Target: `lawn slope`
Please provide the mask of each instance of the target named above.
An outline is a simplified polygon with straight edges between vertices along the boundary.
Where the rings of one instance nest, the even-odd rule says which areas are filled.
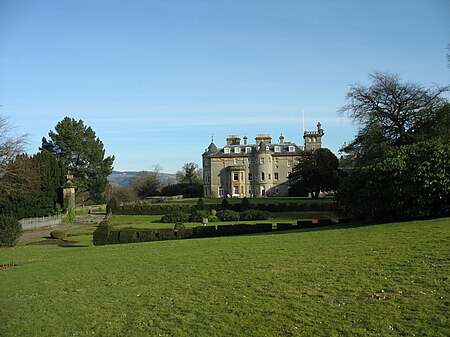
[[[270,234],[92,247],[89,236],[74,237],[81,240],[79,247],[25,246],[0,250],[0,264],[14,264],[18,266],[0,269],[0,336],[7,336],[446,336],[450,335],[448,317],[449,295],[450,218],[444,219],[365,226],[331,227],[320,230],[290,231]]]

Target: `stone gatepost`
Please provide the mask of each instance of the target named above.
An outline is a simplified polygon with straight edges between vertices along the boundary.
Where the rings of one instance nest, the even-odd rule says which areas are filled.
[[[63,199],[65,207],[67,204],[67,211],[71,211],[75,210],[75,186],[72,181],[73,177],[69,172],[66,176],[67,181],[66,182],[62,187],[63,193]]]

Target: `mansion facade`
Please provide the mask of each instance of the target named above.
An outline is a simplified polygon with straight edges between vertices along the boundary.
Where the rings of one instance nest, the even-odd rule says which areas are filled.
[[[244,135],[242,144],[240,136],[234,135],[227,137],[225,147],[219,148],[212,142],[203,154],[203,191],[204,197],[218,198],[229,197],[241,197],[288,196],[289,182],[288,178],[293,168],[303,155],[304,151],[321,148],[322,140],[324,133],[319,122],[316,131],[305,131],[303,135],[304,141],[304,146],[300,146],[290,142],[286,142],[281,134],[277,143],[273,143],[270,135],[262,134],[256,136],[253,144],[248,143],[248,138]]]

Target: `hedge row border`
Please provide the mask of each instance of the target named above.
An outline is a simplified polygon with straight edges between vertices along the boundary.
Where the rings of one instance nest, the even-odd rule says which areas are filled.
[[[272,223],[241,224],[227,225],[218,225],[200,226],[178,230],[168,228],[160,229],[146,229],[130,228],[116,229],[105,219],[93,233],[93,239],[94,245],[120,244],[129,243],[146,242],[183,239],[231,236],[250,234],[263,233],[296,229],[321,227],[336,224],[348,223],[350,219],[344,218],[337,219],[323,219],[299,220],[295,223],[277,223],[274,230]]]

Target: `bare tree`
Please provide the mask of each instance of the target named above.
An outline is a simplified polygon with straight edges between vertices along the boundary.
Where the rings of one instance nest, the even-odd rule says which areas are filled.
[[[340,115],[347,115],[361,127],[355,139],[343,150],[348,153],[354,151],[367,157],[367,154],[373,154],[382,150],[383,145],[399,146],[411,143],[423,126],[435,120],[436,113],[447,102],[440,95],[449,90],[449,87],[437,87],[426,88],[418,84],[409,82],[402,83],[399,76],[395,74],[376,72],[370,75],[373,85],[367,86],[356,84],[352,86],[346,96],[347,104],[339,109]]]
[[[23,155],[26,142],[26,135],[18,136],[14,136],[12,133],[13,128],[4,116],[0,116],[0,196],[4,197],[14,197],[26,195],[30,189],[25,186],[31,186],[36,180],[37,175],[32,166],[31,161],[28,156]]]

